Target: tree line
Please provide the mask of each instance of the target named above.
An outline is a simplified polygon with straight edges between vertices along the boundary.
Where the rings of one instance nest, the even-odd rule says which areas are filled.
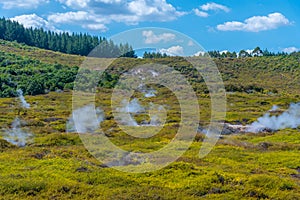
[[[276,53],[268,51],[267,49],[263,50],[262,51],[260,47],[257,47],[251,51],[242,50],[237,53],[237,52],[224,51],[222,52],[215,50],[201,53],[197,56],[208,56],[212,58],[239,58],[252,57],[256,57],[267,56],[265,57],[272,56],[286,56],[290,54],[283,52],[278,52]],[[152,59],[157,58],[161,58],[172,57],[172,56],[165,54],[167,53],[153,52],[146,52],[143,54],[143,58],[150,58]]]
[[[275,53],[268,50],[267,49],[263,50],[259,47],[257,47],[251,51],[241,50],[237,53],[238,52],[232,52],[226,51],[222,52],[218,51],[208,51],[208,52],[203,54],[202,56],[206,56],[208,55],[213,58],[237,58],[237,57],[241,58],[250,57],[273,56],[284,56],[288,55],[288,53],[282,52]]]
[[[148,51],[144,52],[143,57],[144,58],[162,58],[171,57],[169,56],[165,53],[161,54],[163,53],[157,52],[146,52]]]
[[[74,54],[78,55],[87,56],[94,48],[94,55],[101,57],[136,57],[135,53],[133,49],[128,43],[124,44],[114,44],[113,40],[108,40],[104,37],[92,36],[88,34],[77,33],[60,32],[46,31],[42,28],[26,28],[22,25],[15,21],[8,20],[4,18],[0,18],[0,39],[11,41],[15,41],[19,43],[23,43],[27,45],[45,49],[50,50],[56,51],[69,54]]]

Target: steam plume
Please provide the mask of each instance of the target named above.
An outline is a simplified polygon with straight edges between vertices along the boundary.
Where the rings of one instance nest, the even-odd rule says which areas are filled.
[[[122,101],[123,107],[119,108],[117,108],[117,112],[118,111],[120,115],[120,119],[119,119],[121,123],[127,126],[138,126],[138,124],[135,119],[131,116],[131,114],[135,114],[140,113],[145,111],[145,110],[140,104],[138,100],[138,99],[134,98],[136,99],[134,99],[128,103],[124,100]],[[129,119],[127,115],[125,117],[125,113],[129,113]]]
[[[19,118],[17,117],[12,123],[12,128],[8,130],[6,130],[4,135],[3,138],[3,139],[12,144],[21,147],[23,147],[31,140],[32,134],[26,132],[21,129],[21,122]]]
[[[101,123],[104,119],[104,111],[97,107],[96,110],[93,105],[87,105],[73,111],[66,125],[66,132],[75,132],[82,133],[93,132],[97,129],[99,128],[99,123]],[[94,116],[91,114],[95,111],[96,113],[96,121]]]
[[[19,90],[18,88],[17,93],[21,102],[23,108],[28,108],[26,109],[30,108],[30,104],[26,102],[26,101],[23,95],[23,92],[20,88]]]
[[[281,114],[277,116],[271,116],[269,112],[264,115],[264,116],[257,119],[257,121],[251,124],[246,131],[255,133],[260,132],[266,130],[270,130],[274,131],[289,128],[296,128],[300,126],[300,103],[292,103],[288,109],[284,112]],[[270,110],[274,110],[274,108]],[[278,108],[277,106],[276,111]]]
[[[155,97],[156,96],[155,92],[156,94],[156,91],[152,89],[151,89],[147,91],[144,91],[144,95],[146,98]]]
[[[279,108],[277,105],[273,105],[273,107],[268,111],[270,112],[274,112],[280,109]]]
[[[152,103],[151,102],[149,107],[145,108],[139,103],[138,99],[134,98],[136,99],[134,99],[128,103],[126,103],[126,99],[122,101],[123,107],[119,108],[116,109],[119,113],[119,119],[122,124],[128,126],[157,126],[162,125],[164,121],[161,119],[165,120],[166,116],[166,111],[163,106],[157,106]],[[149,111],[150,119],[150,123],[143,123],[139,125],[136,121],[132,116],[136,114],[142,113],[146,113],[146,111]],[[125,114],[129,112],[129,117]]]
[[[157,106],[152,103],[150,103],[150,108],[149,112],[150,116],[150,126],[159,126],[165,123],[166,116],[167,114],[165,108],[162,106]]]
[[[117,110],[123,112],[137,113],[144,112],[145,110],[140,104],[138,100],[139,99],[134,98],[136,99],[134,99],[127,104],[126,105],[126,101],[124,99],[122,102],[124,106],[125,107],[123,107]]]

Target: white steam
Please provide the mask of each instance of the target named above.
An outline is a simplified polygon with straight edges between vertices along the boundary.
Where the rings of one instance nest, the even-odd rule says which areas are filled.
[[[163,106],[157,106],[152,103],[147,107],[143,107],[136,98],[128,102],[125,100],[122,101],[123,106],[120,108],[116,109],[119,115],[118,121],[123,125],[130,126],[159,126],[165,122],[161,119],[165,120],[166,116],[166,111]],[[146,113],[147,112],[148,112],[150,117],[150,122],[143,122],[140,124],[136,123],[138,122],[133,118],[133,116]]]
[[[279,108],[277,105],[273,105],[273,107],[268,111],[270,112],[274,112],[280,109]]]
[[[77,109],[72,112],[72,114],[67,122],[66,127],[66,132],[90,133],[93,132],[99,128],[99,124],[104,120],[104,111],[97,107],[96,110],[93,105],[90,104]],[[96,117],[92,114],[96,112]]]
[[[21,104],[23,108],[28,108],[26,109],[30,108],[30,104],[26,102],[26,101],[23,95],[23,91],[20,89],[19,90],[18,88],[17,93],[21,102]]]
[[[145,98],[155,97],[156,95],[157,91],[152,88],[145,87],[147,86],[143,84],[140,84],[138,88],[139,91],[143,94]]]
[[[160,75],[160,73],[153,70],[149,70],[150,74],[151,72],[152,77],[156,77]]]
[[[156,91],[152,89],[143,91],[144,92],[144,96],[147,98],[154,97],[156,96],[155,92],[156,94]]]
[[[166,114],[167,116],[166,111],[164,107],[160,105],[160,106],[155,105],[152,103],[150,103],[149,113],[150,117],[150,124],[148,125],[153,126],[160,126],[164,124],[165,122],[166,116]]]
[[[132,114],[135,114],[140,113],[145,111],[145,110],[140,104],[138,100],[136,98],[128,102],[125,100],[122,101],[123,106],[120,108],[116,108],[117,112],[119,112],[120,116],[119,122],[120,121],[123,125],[130,126],[138,126],[138,124],[134,118],[133,119]],[[129,117],[125,114],[128,113],[129,113]]]
[[[121,108],[120,108],[116,110],[122,112],[139,113],[144,112],[145,110],[140,104],[138,100],[138,98],[137,100],[136,98],[132,100],[128,103],[126,103],[126,100],[123,100],[122,103],[124,106]]]
[[[300,126],[300,103],[292,103],[288,109],[284,112],[281,114],[277,116],[271,116],[270,112],[266,113],[263,117],[258,118],[256,122],[252,123],[247,129],[246,131],[248,132],[252,132],[257,133],[262,131],[267,130],[275,131],[288,128],[296,128]],[[274,111],[278,110],[278,107],[274,107],[269,111]]]
[[[22,130],[21,127],[21,122],[19,118],[17,116],[12,123],[12,128],[5,131],[4,136],[3,134],[3,139],[12,144],[17,146],[22,147],[26,146],[27,143],[31,141],[32,135],[31,133],[28,133]]]

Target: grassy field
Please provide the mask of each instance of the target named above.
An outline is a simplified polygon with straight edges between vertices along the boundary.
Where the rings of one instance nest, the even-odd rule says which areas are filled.
[[[84,57],[75,55],[70,55],[57,52],[55,52],[48,50],[41,49],[17,43],[18,42],[11,42],[3,40],[0,40],[0,51],[11,53],[18,55],[19,55],[37,60],[39,60],[45,63],[52,64],[54,64],[59,63],[63,65],[74,66],[79,66],[84,59]]]
[[[224,135],[210,153],[201,160],[198,156],[204,136],[198,133],[189,149],[178,159],[168,166],[157,171],[138,174],[126,173],[105,166],[91,155],[86,149],[77,133],[66,133],[66,124],[72,112],[72,91],[52,92],[44,95],[26,96],[27,102],[32,106],[28,109],[21,108],[19,98],[0,98],[0,117],[1,134],[10,129],[13,122],[17,116],[23,123],[22,128],[33,135],[32,140],[24,147],[19,147],[12,145],[0,138],[0,199],[171,199],[300,199],[300,136],[299,129],[287,129],[274,132]],[[270,58],[221,59],[215,60],[230,91],[227,95],[227,111],[226,122],[234,124],[250,124],[265,113],[275,104],[286,110],[291,102],[300,102],[299,89],[300,66],[296,58]],[[176,122],[180,121],[180,115],[177,100],[169,91],[162,87],[157,89],[157,97],[153,97],[141,102],[141,104],[153,103],[167,105],[169,109],[166,123],[158,135],[152,138],[134,140],[120,129],[113,118],[110,108],[111,89],[100,89],[96,96],[96,105],[101,107],[105,113],[106,120],[101,123],[101,127],[106,130],[110,140],[122,148],[136,152],[150,152],[163,146],[171,141],[177,130]],[[2,44],[1,51],[8,51],[45,62],[55,62],[67,64],[69,59],[66,55],[58,54],[53,52],[42,54],[29,52],[45,52],[42,50],[21,46],[12,43]],[[199,89],[198,93],[201,117],[200,124],[205,124],[210,118],[210,97]],[[75,65],[83,58],[75,57],[77,61],[69,65]],[[171,62],[167,58],[156,62]],[[143,121],[148,116],[143,116],[136,121]],[[132,64],[131,59],[125,59],[123,63],[127,62]],[[142,97],[137,93],[135,97]]]

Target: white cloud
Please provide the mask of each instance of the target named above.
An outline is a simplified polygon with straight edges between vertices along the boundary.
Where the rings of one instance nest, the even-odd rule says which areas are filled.
[[[11,18],[11,20],[16,21],[23,25],[26,28],[31,28],[29,27],[36,28],[43,28],[43,29],[52,31],[57,32],[61,32],[63,31],[59,30],[53,25],[44,19],[40,17],[35,14],[30,14],[28,15],[23,15],[17,16],[13,18]]]
[[[172,5],[166,2],[166,0],[98,0],[57,0],[61,3],[65,5],[70,8],[75,9],[76,11],[64,13],[55,13],[49,16],[48,19],[57,23],[64,23],[66,24],[75,22],[85,28],[91,28],[93,29],[97,27],[99,28],[103,27],[102,31],[106,29],[106,25],[115,22],[121,22],[127,24],[137,24],[144,21],[159,21],[161,22],[174,20],[187,13],[177,11]]]
[[[73,12],[61,13],[53,14],[49,16],[48,15],[48,20],[57,23],[75,23],[89,21],[96,21],[95,16],[84,11],[79,11],[77,12]]]
[[[148,44],[154,44],[164,41],[162,42],[166,42],[174,40],[176,38],[175,34],[169,33],[164,33],[157,35],[152,31],[150,30],[148,31],[143,31],[143,33],[142,33],[145,38],[145,43]]]
[[[167,49],[160,49],[159,52],[163,54],[165,53],[170,56],[183,56],[184,54],[184,50],[182,46],[173,46]]]
[[[176,18],[185,14],[184,12],[178,12],[172,5],[167,3],[166,0],[135,0],[128,3],[128,9],[133,15],[138,16],[142,21],[145,19],[152,21],[168,21],[175,20]]]
[[[0,4],[2,4],[4,9],[8,9],[23,8],[28,9],[37,8],[39,5],[50,2],[48,1],[50,0],[0,0]]]
[[[248,50],[244,50],[249,54],[252,55],[252,54],[254,50],[255,49],[246,49]]]
[[[249,55],[254,56],[263,56],[263,53],[261,52],[254,52],[255,49],[248,49],[244,51],[247,52]]]
[[[83,28],[86,28],[90,30],[95,30],[106,31],[109,29],[103,24],[88,24],[83,26],[85,27]]]
[[[286,47],[288,48],[284,48],[282,51],[286,53],[291,53],[300,51],[300,48],[294,47]]]
[[[122,2],[122,0],[98,0],[98,2],[101,2],[109,4],[118,3]]]
[[[193,9],[194,12],[197,16],[206,18],[207,17],[210,15],[206,12],[202,11],[200,11],[200,10],[196,8],[197,9]]]
[[[220,54],[224,54],[223,53],[225,54],[229,52],[228,50],[227,50],[220,51]]]
[[[100,3],[107,4],[115,4],[120,3],[124,0],[57,0],[61,3],[64,4],[69,7],[76,9],[80,9],[90,7],[93,5],[102,4]]]
[[[108,29],[105,24],[109,23],[103,18],[103,17],[91,14],[87,12],[83,11],[79,11],[77,12],[73,12],[61,13],[53,14],[49,16],[48,15],[48,20],[53,23],[60,24],[80,24],[81,26],[82,27],[90,30],[94,30],[107,31]]]
[[[227,7],[223,5],[212,2],[213,3],[208,3],[201,6],[200,5],[200,9],[197,8],[193,9],[194,14],[200,17],[201,17],[205,18],[209,16],[209,12],[207,11],[219,11],[230,12],[230,9]]]
[[[204,51],[199,51],[192,56],[201,56],[199,55],[203,56],[207,53]]]
[[[59,2],[64,4],[69,7],[76,8],[84,8],[88,6],[89,0],[58,0]]]
[[[229,12],[230,10],[229,8],[223,5],[212,2],[213,3],[208,3],[201,6],[200,8],[205,11],[213,10],[216,11],[220,10],[225,12]]]
[[[272,13],[267,16],[254,16],[245,20],[244,22],[233,21],[224,23],[217,26],[217,29],[221,31],[241,31],[254,32],[258,32],[268,30],[276,29],[281,26],[285,26],[291,24],[287,18],[283,15],[280,13]]]

